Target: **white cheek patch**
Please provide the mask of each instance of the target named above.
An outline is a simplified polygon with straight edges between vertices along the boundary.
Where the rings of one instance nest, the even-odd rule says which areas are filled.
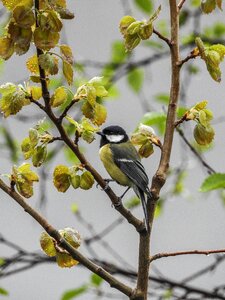
[[[106,135],[107,140],[112,143],[117,143],[123,140],[124,139],[124,135]]]

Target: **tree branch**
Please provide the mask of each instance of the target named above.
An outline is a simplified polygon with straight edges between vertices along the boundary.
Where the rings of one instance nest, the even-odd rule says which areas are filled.
[[[97,274],[110,284],[110,286],[120,291],[124,294],[130,297],[133,293],[132,289],[118,280],[102,268],[85,257],[78,251],[69,244],[59,233],[53,226],[49,224],[47,220],[28,204],[28,202],[23,199],[23,197],[9,187],[0,179],[0,188],[12,198],[34,219],[42,226],[51,237],[55,239],[58,244],[63,248],[68,251],[69,254],[76,260],[93,272]]]
[[[178,9],[181,10],[183,5],[184,5],[184,4],[186,0],[180,0],[179,4],[178,5]]]
[[[183,255],[206,255],[220,253],[225,253],[225,247],[224,249],[208,250],[193,250],[187,251],[171,252],[159,253],[154,255],[150,257],[150,263],[158,259],[167,257],[171,257]]]
[[[166,42],[169,47],[171,46],[171,40],[162,35],[162,34],[153,28],[153,33],[157,35],[160,39]]]

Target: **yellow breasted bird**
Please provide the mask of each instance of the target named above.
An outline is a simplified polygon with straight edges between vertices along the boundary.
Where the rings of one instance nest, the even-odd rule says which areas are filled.
[[[148,177],[143,166],[139,155],[136,149],[130,141],[128,136],[124,129],[119,126],[109,126],[105,128],[100,132],[96,132],[101,136],[99,156],[102,161],[106,170],[114,181],[123,186],[127,186],[128,188],[132,188],[141,201],[144,212],[146,227],[147,231],[150,232],[149,221],[149,217],[146,204],[148,198],[151,198],[151,193],[148,187],[149,181]],[[123,197],[126,192],[121,196]]]

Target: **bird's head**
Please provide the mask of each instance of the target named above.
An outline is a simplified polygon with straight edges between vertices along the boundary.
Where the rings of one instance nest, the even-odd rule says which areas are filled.
[[[127,134],[124,129],[119,126],[115,125],[114,125],[104,128],[101,132],[97,132],[101,137],[100,147],[101,147],[106,144],[110,143],[113,144],[117,144],[125,142],[129,140],[129,138]]]

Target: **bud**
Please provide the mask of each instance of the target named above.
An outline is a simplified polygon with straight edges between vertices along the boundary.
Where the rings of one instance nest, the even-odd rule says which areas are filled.
[[[47,256],[51,257],[56,256],[56,251],[53,238],[45,232],[42,232],[40,238],[40,244],[42,249],[45,253]]]
[[[132,35],[138,33],[141,27],[141,24],[144,22],[138,21],[134,21],[136,22],[132,22],[127,29],[127,34]]]
[[[69,268],[74,266],[78,264],[79,262],[73,259],[72,256],[67,253],[63,252],[57,252],[56,257],[56,261],[59,267],[64,268]]]
[[[72,175],[70,178],[71,185],[72,185],[74,189],[75,189],[79,188],[80,184],[80,176],[78,175]]]
[[[214,137],[215,133],[213,128],[209,125],[206,127],[200,124],[197,124],[194,129],[194,137],[197,143],[200,145],[206,146],[210,144],[212,141]]]
[[[152,154],[153,154],[154,151],[153,146],[148,140],[147,142],[143,144],[140,148],[138,152],[139,152],[140,156],[143,157],[147,158],[148,157]]]
[[[206,56],[206,60],[208,64],[211,64],[209,65],[213,68],[218,68],[220,61],[220,55],[217,51],[211,50],[209,51],[207,51]]]
[[[141,39],[137,34],[133,34],[135,35],[130,35],[126,36],[125,43],[125,45],[126,51],[130,51],[132,50],[140,43]]]
[[[148,24],[142,25],[139,32],[139,35],[142,40],[146,40],[147,39],[152,35],[153,31],[153,27],[152,23],[150,23]]]
[[[88,171],[86,171],[81,175],[80,180],[80,187],[85,190],[87,190],[91,188],[94,183],[94,178],[92,174]]]
[[[30,128],[29,132],[29,136],[30,142],[34,148],[37,144],[39,139],[39,135],[37,130],[34,128]]]
[[[77,249],[81,244],[81,237],[77,230],[73,229],[75,228],[70,228],[68,227],[61,230],[59,230],[60,235],[73,247]]]
[[[121,33],[125,36],[127,33],[127,29],[131,23],[135,22],[136,21],[135,18],[134,18],[130,16],[125,16],[120,20],[120,24],[119,26]]]

